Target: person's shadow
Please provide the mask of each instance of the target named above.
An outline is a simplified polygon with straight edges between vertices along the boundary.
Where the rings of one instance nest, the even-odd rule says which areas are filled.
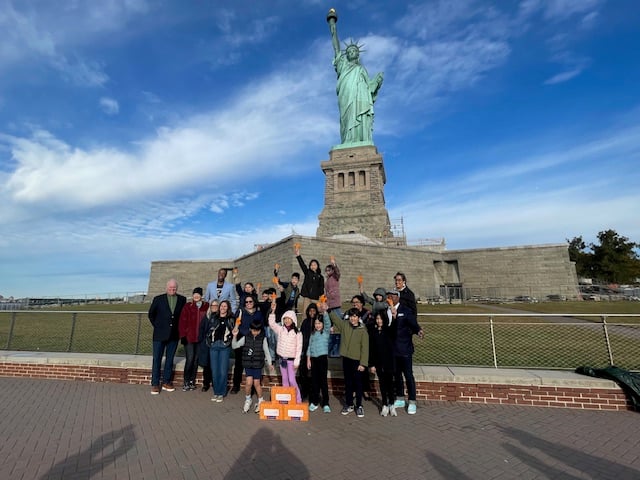
[[[311,478],[307,468],[298,457],[297,457],[282,444],[279,436],[266,427],[261,427],[252,437],[247,445],[241,453],[238,459],[231,467],[230,471],[224,476],[224,480],[245,480],[249,478],[256,478],[257,474],[271,478],[276,478],[275,472],[280,480],[299,480]]]
[[[126,454],[136,444],[136,437],[133,429],[133,425],[130,424],[122,429],[106,433],[91,441],[91,446],[75,455],[68,457],[54,465],[40,477],[40,480],[45,480],[51,477],[59,478],[74,477],[81,475],[85,478],[90,478],[101,473],[105,465],[113,464],[116,459]]]
[[[559,465],[563,464],[578,472],[596,474],[599,469],[605,472],[614,472],[610,476],[620,479],[635,479],[640,478],[640,471],[636,469],[598,455],[597,452],[593,454],[578,450],[572,447],[551,442],[536,436],[526,431],[510,427],[499,427],[503,432],[519,442],[521,446],[504,443],[504,448],[516,458],[534,468],[550,478],[577,479],[578,477],[562,471],[554,466],[553,462],[545,462],[536,457],[536,452],[541,452],[551,458]],[[527,447],[528,451],[521,447]]]

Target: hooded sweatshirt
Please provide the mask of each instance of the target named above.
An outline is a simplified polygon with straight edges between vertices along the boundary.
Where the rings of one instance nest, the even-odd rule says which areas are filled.
[[[366,303],[372,304],[372,315],[375,319],[375,315],[379,312],[386,312],[389,305],[386,301],[386,291],[383,287],[378,287],[374,292],[373,297],[371,297],[364,292],[361,294],[364,298]],[[378,302],[375,298],[375,295],[382,295],[382,301]]]
[[[288,317],[293,320],[293,325],[297,326],[297,318],[296,313],[292,310],[288,310],[282,316],[282,324],[276,323],[276,317],[274,313],[269,313],[269,325],[275,334],[277,339],[276,352],[280,357],[288,359],[293,359],[295,368],[299,367],[303,341],[302,334],[295,328],[288,330],[284,325],[284,319]]]

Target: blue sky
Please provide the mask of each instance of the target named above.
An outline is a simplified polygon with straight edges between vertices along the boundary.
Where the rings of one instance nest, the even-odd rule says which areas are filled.
[[[340,138],[330,35],[325,18],[329,7],[337,8],[339,38],[365,44],[362,61],[371,76],[382,70],[386,76],[376,104],[374,140],[384,159],[387,176],[385,196],[391,219],[403,218],[408,242],[444,237],[449,249],[559,243],[579,235],[592,242],[598,232],[609,228],[640,242],[640,67],[639,2],[628,0],[426,1],[422,2],[275,0],[269,2],[192,0],[0,1],[0,294],[8,297],[145,291],[152,260],[232,258],[293,233],[314,236],[323,203],[324,176],[319,166]]]

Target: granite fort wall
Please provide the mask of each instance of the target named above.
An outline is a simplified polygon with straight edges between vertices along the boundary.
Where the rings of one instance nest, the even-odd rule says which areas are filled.
[[[166,282],[171,278],[175,278],[179,286],[179,293],[183,294],[189,297],[194,288],[199,286],[205,289],[207,283],[217,278],[217,271],[221,268],[233,268],[233,260],[197,260],[193,261],[185,260],[177,260],[173,261],[152,261],[150,273],[147,298],[149,301],[155,296],[166,292]]]
[[[526,246],[450,251],[443,252],[443,259],[448,260],[457,260],[459,268],[461,282],[466,289],[478,291],[480,295],[486,295],[487,287],[492,287],[496,292],[496,296],[507,296],[527,295],[543,298],[551,294],[560,294],[570,297],[577,297],[578,293],[575,266],[570,260],[566,243],[554,245]]]
[[[205,287],[207,283],[215,279],[218,268],[238,268],[239,280],[260,283],[262,289],[272,285],[274,263],[280,264],[280,279],[288,281],[293,271],[302,273],[293,254],[293,245],[300,242],[302,255],[307,265],[312,258],[318,259],[322,267],[329,263],[330,256],[334,255],[341,271],[341,292],[344,302],[358,292],[357,276],[363,275],[365,291],[370,294],[378,287],[389,288],[393,286],[393,276],[398,270],[406,273],[409,287],[421,298],[432,297],[442,283],[461,283],[464,288],[477,289],[479,295],[486,295],[489,287],[499,290],[502,296],[529,295],[543,297],[549,294],[577,295],[577,281],[574,265],[570,262],[566,245],[549,245],[450,251],[439,252],[418,247],[389,246],[294,235],[233,260],[165,261],[152,261],[148,291],[150,297],[164,292],[166,281],[172,277],[178,279],[181,293],[189,295],[195,286]]]

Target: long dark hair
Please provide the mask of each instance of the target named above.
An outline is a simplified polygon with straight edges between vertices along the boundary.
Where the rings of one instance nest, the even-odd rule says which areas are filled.
[[[223,300],[219,302],[219,307],[217,315],[220,318],[230,318],[233,317],[233,312],[232,307],[230,301],[226,300]],[[220,308],[222,304],[226,304],[227,306],[227,315],[224,317],[220,316]]]

